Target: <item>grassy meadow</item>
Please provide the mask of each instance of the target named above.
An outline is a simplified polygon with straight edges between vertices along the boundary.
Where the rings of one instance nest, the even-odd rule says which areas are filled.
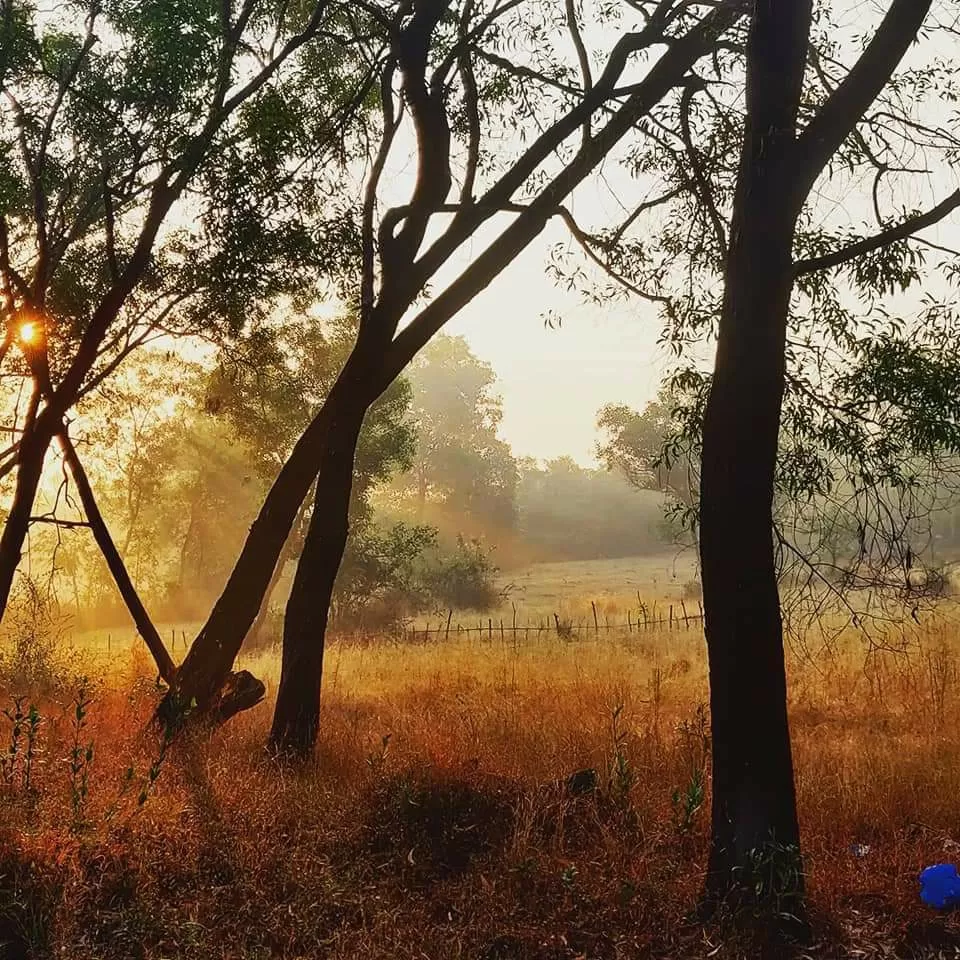
[[[709,784],[706,658],[699,624],[685,628],[615,629],[564,636],[545,629],[506,640],[453,635],[447,642],[348,638],[332,641],[326,660],[321,741],[315,760],[305,770],[278,766],[262,749],[270,719],[269,703],[239,716],[207,740],[183,741],[167,748],[148,725],[158,692],[148,654],[113,631],[108,654],[101,635],[65,637],[36,653],[34,686],[19,684],[6,637],[0,728],[0,954],[5,958],[408,958],[494,960],[596,960],[757,956],[761,948],[723,919],[706,929],[691,920],[707,851]],[[923,865],[956,858],[960,849],[960,683],[954,609],[946,606],[867,644],[859,635],[810,632],[789,651],[791,717],[808,888],[816,940],[799,957],[951,957],[960,955],[960,922],[922,907],[916,877]],[[631,592],[657,596],[654,583],[623,583],[626,561],[598,566],[591,580],[546,564],[539,583],[530,572],[523,605],[591,618],[590,598],[612,619],[624,617]],[[242,662],[275,689],[279,654],[268,649]],[[570,789],[572,773],[596,770],[595,790]]]

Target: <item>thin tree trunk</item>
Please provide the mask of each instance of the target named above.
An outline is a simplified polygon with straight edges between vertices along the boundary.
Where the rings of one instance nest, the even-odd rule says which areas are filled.
[[[97,504],[88,478],[65,427],[58,436],[65,460],[73,477],[88,523],[119,591],[138,630],[155,661],[160,675],[167,684],[172,684],[176,673],[176,667],[134,586]]]
[[[24,431],[18,455],[18,464],[14,496],[0,539],[0,621],[5,613],[12,587],[21,558],[25,541],[29,531],[30,520],[43,470],[43,465],[52,436],[44,427],[46,422],[37,416],[30,427]]]
[[[287,563],[291,558],[291,549],[288,538],[268,584],[258,614],[245,639],[252,643],[257,641],[265,627],[270,613],[272,599],[283,573]]]
[[[272,751],[304,756],[311,754],[318,732],[321,683],[326,630],[334,585],[347,541],[353,470],[358,439],[366,406],[358,401],[348,407],[343,417],[331,427],[319,474],[314,508],[285,613],[281,675],[269,744]]]
[[[811,0],[770,0],[756,4],[748,51],[747,118],[732,224],[715,369],[704,421],[701,478],[700,548],[710,677],[713,769],[712,838],[707,884],[708,901],[720,899],[735,891],[781,912],[801,913],[803,889],[793,770],[787,712],[783,639],[773,544],[773,494],[781,405],[785,383],[785,340],[792,283],[792,241],[802,198],[792,183],[792,153],[811,14]]]

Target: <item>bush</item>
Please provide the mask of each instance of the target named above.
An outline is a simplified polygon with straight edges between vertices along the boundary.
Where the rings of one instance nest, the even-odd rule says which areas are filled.
[[[486,610],[498,605],[502,597],[495,584],[496,568],[489,553],[478,540],[467,540],[458,535],[456,549],[448,555],[439,554],[432,566],[428,566],[424,573],[425,590],[439,608]]]

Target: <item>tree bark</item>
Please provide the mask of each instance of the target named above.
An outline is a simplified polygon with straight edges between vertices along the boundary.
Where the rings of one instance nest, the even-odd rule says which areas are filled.
[[[0,537],[0,621],[5,612],[23,550],[23,546],[29,531],[30,519],[42,474],[45,457],[53,435],[45,428],[45,421],[38,417],[23,435],[18,455],[18,464],[14,497]]]
[[[765,916],[803,915],[803,880],[788,720],[782,628],[774,558],[772,509],[781,405],[785,386],[785,342],[794,275],[792,244],[797,218],[817,177],[892,75],[922,25],[932,0],[891,0],[886,15],[859,59],[798,137],[796,127],[812,12],[812,0],[755,0],[747,52],[747,115],[735,196],[714,376],[704,420],[701,484],[700,546],[710,676],[713,768],[712,839],[705,902],[714,903],[732,893],[763,905]]]
[[[773,494],[781,405],[785,382],[785,342],[792,283],[792,241],[802,199],[793,183],[792,152],[811,15],[811,0],[762,0],[756,3],[748,49],[747,118],[735,199],[714,376],[705,414],[701,474],[700,548],[710,677],[713,769],[712,838],[706,893],[711,902],[739,892],[781,911],[801,912],[803,890],[793,772],[787,712],[783,641],[773,542]]]
[[[333,589],[347,540],[353,469],[358,439],[367,405],[360,396],[331,427],[319,474],[314,508],[285,613],[281,675],[269,744],[273,752],[305,757],[312,752],[318,733],[321,683],[326,631]]]
[[[160,675],[168,685],[173,682],[176,672],[176,667],[133,584],[97,504],[88,478],[65,427],[58,434],[65,461],[73,477],[88,523],[118,589],[139,632],[155,661]]]

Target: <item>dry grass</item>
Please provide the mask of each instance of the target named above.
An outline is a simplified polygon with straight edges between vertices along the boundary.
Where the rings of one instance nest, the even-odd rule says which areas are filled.
[[[38,700],[44,722],[30,790],[23,790],[21,772],[0,790],[0,934],[9,957],[130,958],[484,958],[488,960],[753,956],[753,948],[725,924],[706,932],[684,918],[694,905],[706,850],[706,807],[686,818],[671,794],[688,787],[706,749],[696,710],[706,699],[704,653],[698,632],[651,633],[568,643],[553,636],[538,642],[333,645],[327,660],[322,739],[316,760],[306,771],[282,770],[261,752],[270,711],[263,707],[237,718],[208,743],[178,744],[156,766],[160,744],[144,727],[156,698],[147,659],[137,651],[99,681],[78,742],[94,744],[86,797],[77,798],[68,763],[76,726],[69,682]],[[791,658],[792,718],[803,834],[817,943],[809,956],[957,956],[960,924],[926,911],[918,901],[916,875],[925,864],[955,857],[960,837],[957,651],[949,623],[932,621],[910,634],[907,652],[865,654],[856,639]],[[582,797],[570,796],[563,779],[587,766],[598,770],[599,790]],[[276,660],[265,655],[248,667],[275,680]],[[867,856],[854,856],[853,844],[869,845]]]

